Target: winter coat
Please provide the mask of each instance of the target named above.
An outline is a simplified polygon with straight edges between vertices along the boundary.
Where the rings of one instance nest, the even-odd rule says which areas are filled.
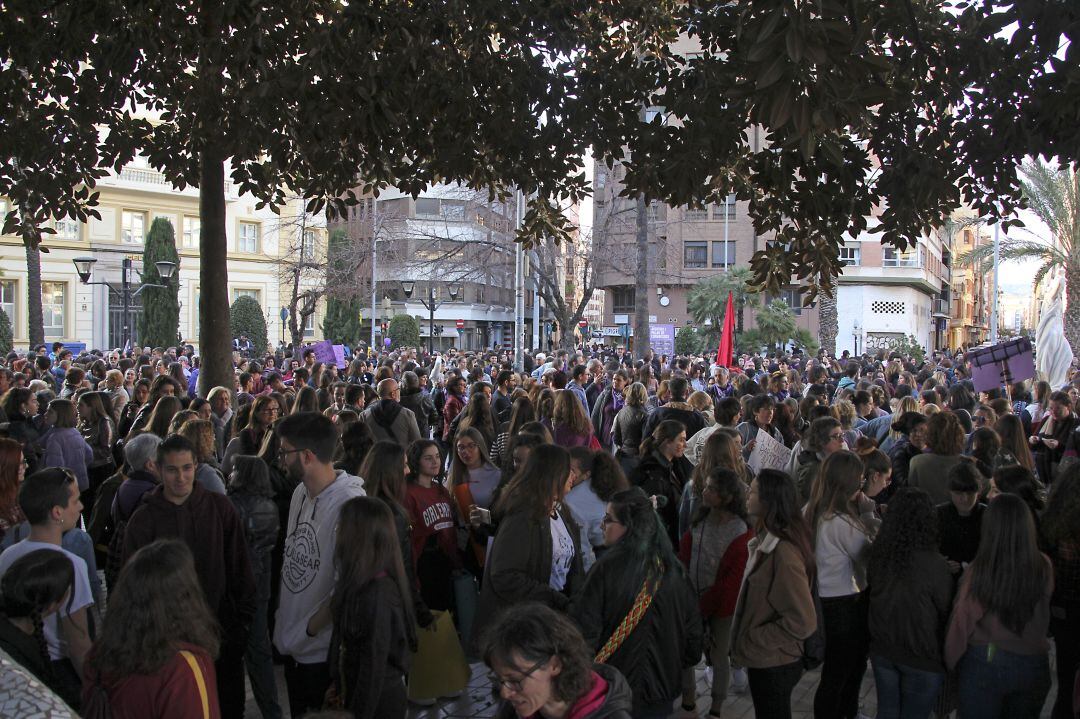
[[[44,451],[41,467],[63,467],[69,469],[76,477],[80,491],[85,491],[89,486],[87,468],[94,459],[94,452],[76,428],[62,428],[54,427],[44,434],[42,441]]]
[[[608,659],[607,664],[619,670],[634,688],[634,706],[671,701],[681,693],[682,670],[695,666],[702,656],[703,628],[696,595],[681,566],[677,564],[666,569],[648,609],[634,629]],[[571,606],[570,615],[576,620],[591,651],[599,651],[623,621],[640,589],[617,586],[622,553],[615,546],[597,561]]]
[[[420,438],[416,419],[413,412],[394,400],[382,399],[369,406],[361,415],[361,419],[369,429],[376,441],[391,441],[406,449],[414,441]]]
[[[816,451],[804,449],[799,454],[797,458],[796,481],[800,496],[804,502],[808,501],[823,460]]]
[[[80,427],[80,432],[92,450],[93,456],[90,466],[95,468],[113,465],[112,446],[115,434],[113,421],[109,417],[104,417],[94,426],[84,425]]]
[[[477,643],[488,623],[501,610],[520,601],[536,600],[559,610],[565,609],[583,573],[583,568],[580,544],[580,530],[570,511],[562,511],[560,515],[574,544],[574,555],[563,593],[550,587],[553,549],[550,521],[546,516],[540,520],[523,511],[510,514],[500,520],[495,538],[488,552],[473,630],[473,645]]]
[[[442,441],[447,442],[452,441],[452,437],[450,431],[452,423],[458,416],[464,408],[465,404],[463,398],[446,391],[445,396],[445,402],[442,409],[443,429]]]
[[[214,661],[204,649],[181,642],[179,649],[191,652],[197,662],[208,697],[208,715],[204,713],[199,684],[189,663],[178,650],[161,669],[149,675],[134,674],[126,677],[102,677],[101,682],[106,688],[114,719],[143,719],[149,717],[169,717],[175,719],[221,719],[218,697]],[[87,660],[87,673],[83,685],[83,704],[87,703],[97,682],[95,663]]]
[[[643,429],[647,418],[647,414],[643,407],[632,407],[627,405],[622,408],[616,416],[613,425],[613,441],[616,448],[624,455],[637,456],[644,437]]]
[[[660,422],[668,420],[678,421],[684,426],[686,438],[690,438],[706,426],[704,417],[685,402],[669,402],[668,404],[658,409],[648,416],[643,428],[643,434],[646,438],[651,435]]]
[[[673,547],[678,547],[680,539],[678,519],[679,508],[684,487],[689,480],[693,471],[693,465],[684,457],[678,457],[670,462],[655,450],[644,457],[629,477],[630,484],[641,488],[646,494],[666,498],[658,504],[657,511],[664,523]]]
[[[19,442],[22,446],[23,457],[27,464],[25,476],[29,476],[41,468],[49,466],[42,463],[41,458],[43,452],[40,435],[32,419],[20,414],[14,414],[8,418],[8,437]]]
[[[245,492],[230,492],[228,496],[239,516],[250,555],[253,572],[257,585],[261,585],[260,577],[269,575],[271,563],[271,553],[276,543],[280,525],[280,520],[277,507],[271,498]]]
[[[430,437],[431,426],[439,419],[431,398],[418,389],[413,392],[408,392],[402,388],[400,398],[400,405],[413,413],[417,426],[420,438],[426,439]]]

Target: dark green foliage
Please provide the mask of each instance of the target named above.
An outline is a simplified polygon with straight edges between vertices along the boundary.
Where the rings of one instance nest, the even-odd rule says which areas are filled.
[[[420,330],[416,319],[410,315],[404,314],[397,314],[390,320],[387,333],[391,340],[393,348],[408,347],[418,348],[420,344]]]
[[[323,338],[331,341],[335,344],[342,344],[355,348],[363,335],[361,324],[362,300],[358,295],[351,298],[341,299],[334,297],[328,299],[326,305],[326,313],[322,325]]]
[[[138,342],[141,346],[167,347],[176,345],[179,325],[179,256],[176,248],[174,228],[167,219],[160,217],[154,219],[146,239],[143,260],[142,283],[165,285],[167,289],[149,287],[141,291],[143,311],[138,323]],[[177,264],[177,270],[167,282],[161,278],[155,264],[159,261],[169,261]]]
[[[6,311],[0,309],[0,355],[5,355],[12,350],[13,344],[13,327],[10,319],[7,315]]]
[[[680,328],[676,334],[675,341],[675,352],[682,355],[691,354],[699,354],[704,349],[706,342],[706,334],[699,332],[697,328],[688,325]]]
[[[249,296],[240,296],[235,300],[230,308],[230,331],[234,339],[244,335],[253,343],[256,354],[260,355],[266,351],[268,341],[266,320],[262,308],[256,300]]]

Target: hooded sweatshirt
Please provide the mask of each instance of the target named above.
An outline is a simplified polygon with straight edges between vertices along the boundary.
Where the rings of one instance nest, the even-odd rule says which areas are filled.
[[[371,431],[376,441],[385,440],[394,442],[406,448],[414,441],[420,438],[417,422],[414,413],[394,400],[382,399],[374,403],[363,412],[361,418]]]
[[[333,564],[338,516],[342,505],[351,498],[365,496],[362,479],[338,469],[335,481],[315,497],[310,497],[303,482],[297,486],[291,497],[281,573],[280,595],[273,640],[278,651],[299,663],[312,664],[327,661],[332,628],[328,626],[313,637],[307,636],[307,626],[311,617],[331,596],[335,580]]]

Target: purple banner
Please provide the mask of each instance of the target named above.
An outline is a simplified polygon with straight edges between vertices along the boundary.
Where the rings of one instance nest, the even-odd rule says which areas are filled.
[[[674,324],[650,324],[650,345],[656,355],[666,355],[670,356],[674,355],[675,329]]]
[[[339,369],[344,369],[347,365],[345,358],[345,349],[343,345],[333,345],[333,350],[336,364]]]
[[[980,392],[1002,387],[1007,382],[1012,383],[1034,378],[1035,370],[1031,341],[1025,338],[1018,339],[971,351],[966,356],[972,367],[972,379],[975,390]]]
[[[328,340],[327,340],[306,345],[304,349],[310,349],[314,351],[316,360],[321,363],[326,364],[333,364],[341,368],[345,367],[343,346],[335,346]]]

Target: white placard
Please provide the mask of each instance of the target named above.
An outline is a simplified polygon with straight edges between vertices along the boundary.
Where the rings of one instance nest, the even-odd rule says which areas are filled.
[[[748,461],[748,465],[756,475],[762,468],[774,469],[784,471],[790,460],[791,451],[782,444],[778,442],[767,432],[759,429],[755,438],[755,444]]]

